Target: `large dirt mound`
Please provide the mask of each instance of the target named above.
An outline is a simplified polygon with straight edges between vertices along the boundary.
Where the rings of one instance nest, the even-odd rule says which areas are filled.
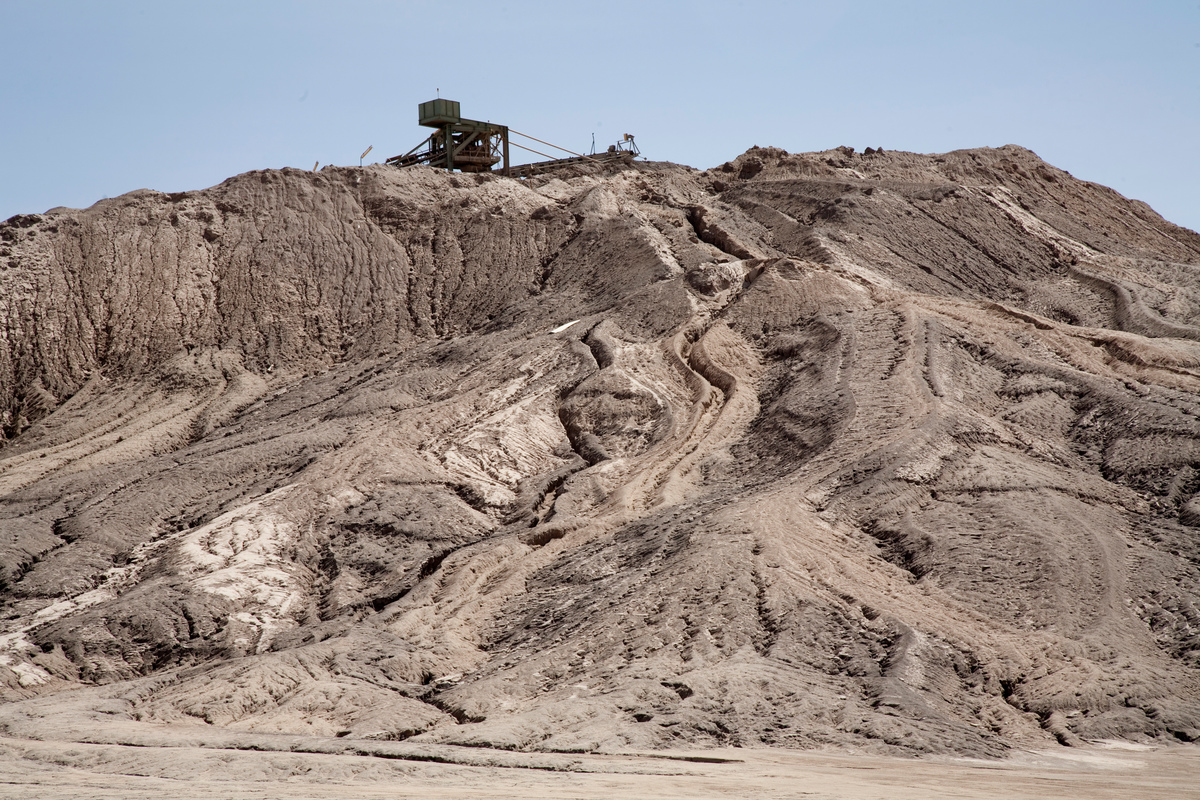
[[[1200,237],[1103,187],[1079,181],[1018,147],[927,155],[842,149],[801,156],[759,147],[710,172],[653,162],[525,180],[382,168],[251,172],[199,193],[136,192],[89,208],[16,217],[0,225],[0,589],[0,720],[10,735],[160,741],[167,736],[305,734],[566,750],[756,743],[995,755],[1018,742],[1200,737]]]

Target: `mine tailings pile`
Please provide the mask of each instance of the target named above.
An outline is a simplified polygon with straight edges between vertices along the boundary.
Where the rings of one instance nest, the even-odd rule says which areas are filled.
[[[434,133],[395,166],[253,171],[199,192],[135,192],[89,207],[13,217],[0,228],[0,721],[9,737],[104,741],[235,741],[257,747],[277,734],[568,751],[742,745],[999,756],[1018,746],[1200,739],[1200,237],[1107,188],[1078,180],[1017,146],[927,155],[846,147],[806,155],[759,147],[709,171],[617,154],[522,171],[507,164],[508,128],[464,119],[455,104],[434,102],[420,112]]]

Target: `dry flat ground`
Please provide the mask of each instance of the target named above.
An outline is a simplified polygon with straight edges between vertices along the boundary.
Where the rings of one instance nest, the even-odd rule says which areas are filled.
[[[1017,146],[931,155],[841,149],[801,155],[760,147],[705,173],[664,162],[593,168],[524,180],[378,167],[250,172],[198,193],[137,192],[92,206],[16,217],[0,225],[0,725],[11,770],[69,792],[71,781],[148,781],[147,793],[183,777],[273,780],[270,791],[334,775],[383,793],[387,776],[510,794],[579,784],[578,792],[741,791],[757,782],[787,797],[793,772],[836,797],[839,779],[869,795],[900,774],[931,791],[983,793],[1003,781],[1044,797],[1061,775],[1099,797],[1141,783],[1167,795],[1200,738],[1200,236],[1105,188],[1077,180]],[[703,748],[748,754],[739,765],[613,758],[613,753]],[[686,773],[676,777],[567,774],[487,765],[504,760]],[[374,753],[454,754],[452,766],[354,755],[351,746]],[[991,762],[869,760],[886,756],[1017,759]],[[1105,740],[1182,750],[1095,750]],[[841,775],[836,765],[893,764]],[[789,755],[786,748],[857,755]]]
[[[1098,800],[1181,800],[1199,797],[1200,754],[1192,748],[1153,749],[1124,746],[1084,750],[1022,751],[1001,762],[944,757],[919,759],[761,749],[728,749],[619,755],[578,755],[556,758],[481,752],[455,753],[452,747],[431,748],[442,758],[471,760],[478,766],[397,760],[394,755],[336,754],[213,750],[190,747],[162,749],[0,739],[0,798],[38,798],[42,800],[156,800],[160,798],[237,798],[247,800],[410,798],[492,800],[512,799],[583,800],[704,800],[708,798],[752,798],[766,800],[935,800],[939,798],[1004,798],[1008,800],[1046,800],[1083,797]]]

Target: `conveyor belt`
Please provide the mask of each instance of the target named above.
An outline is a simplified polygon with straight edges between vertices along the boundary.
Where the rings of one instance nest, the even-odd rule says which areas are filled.
[[[609,163],[616,161],[632,161],[633,154],[623,151],[612,153],[606,152],[588,156],[580,156],[533,163],[511,167],[510,172],[513,177],[529,177],[565,167],[584,164]]]

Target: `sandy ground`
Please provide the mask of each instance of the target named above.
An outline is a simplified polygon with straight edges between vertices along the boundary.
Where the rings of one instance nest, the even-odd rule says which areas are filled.
[[[651,755],[582,755],[563,757],[506,754],[510,767],[468,766],[383,759],[375,756],[253,752],[188,748],[148,748],[0,739],[0,797],[53,799],[226,798],[610,798],[658,800],[681,798],[843,798],[850,800],[941,798],[1050,798],[1179,799],[1200,796],[1200,750],[1185,746],[1154,749],[1123,744],[1097,748],[1023,751],[1003,761],[944,758],[911,759],[758,749],[672,751]],[[698,758],[727,760],[720,763],[697,763],[685,759]],[[446,748],[445,758],[454,758],[453,748]]]

